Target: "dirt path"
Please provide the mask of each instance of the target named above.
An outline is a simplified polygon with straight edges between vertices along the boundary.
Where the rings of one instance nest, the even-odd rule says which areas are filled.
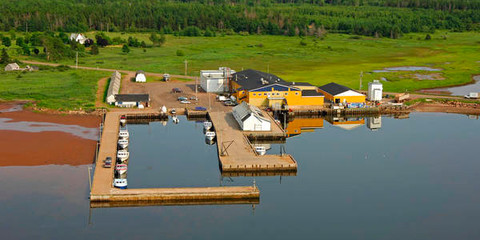
[[[106,105],[103,101],[104,93],[106,85],[108,81],[109,77],[104,77],[106,78],[101,78],[98,82],[98,87],[96,95],[95,107],[105,107]]]
[[[105,68],[78,66],[78,69],[92,70],[101,71],[108,71],[112,72],[117,71],[124,73],[129,74],[134,76],[136,72],[135,71],[123,70],[111,69]],[[60,65],[62,64],[50,63],[34,61],[29,61],[25,60],[22,62],[29,64],[51,66],[55,67]],[[195,80],[195,77],[191,76],[177,75],[170,75],[172,79],[173,78],[178,78]],[[163,77],[163,73],[154,73],[146,72],[145,74],[149,76],[159,77]],[[72,65],[68,67],[75,68],[77,67],[73,65]]]

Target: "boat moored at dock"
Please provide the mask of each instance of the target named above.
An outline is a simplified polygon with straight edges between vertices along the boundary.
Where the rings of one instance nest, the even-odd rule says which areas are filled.
[[[124,161],[128,159],[129,157],[129,152],[125,150],[119,150],[117,153],[117,158],[123,162]]]
[[[114,187],[122,189],[126,189],[127,187],[127,179],[120,179],[116,178],[115,180],[114,178],[114,184],[113,182]]]
[[[210,140],[213,140],[214,139],[216,135],[215,132],[211,131],[207,131],[205,134],[205,137]]]
[[[266,147],[264,146],[254,146],[254,148],[258,155],[262,155],[262,156],[266,154]]]
[[[126,125],[126,116],[125,115],[121,115],[120,120],[120,124],[124,125],[125,123]]]
[[[208,121],[204,121],[206,122],[203,122],[204,130],[208,131],[209,130],[210,130],[212,126],[212,122]]]
[[[128,166],[125,164],[117,164],[115,167],[115,172],[116,170],[119,174],[123,174],[127,172]]]
[[[121,128],[119,132],[119,138],[126,139],[130,138],[129,137],[129,133],[127,129],[125,128]]]
[[[119,148],[124,149],[128,147],[129,141],[126,139],[120,139],[119,138],[118,143]]]

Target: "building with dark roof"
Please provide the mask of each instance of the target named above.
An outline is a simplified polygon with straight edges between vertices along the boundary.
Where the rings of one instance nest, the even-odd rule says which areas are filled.
[[[337,84],[338,83],[330,83],[319,87],[319,92],[323,93],[326,99],[331,102],[333,103],[340,104],[338,103],[346,104],[361,103],[365,103],[366,97],[362,94],[355,91],[345,86]]]
[[[249,69],[233,74],[230,84],[230,88],[239,103],[246,102],[255,106],[270,107],[274,109],[279,109],[286,106],[290,107],[299,106],[323,106],[324,100],[323,94],[319,93],[317,87],[307,83],[288,82],[275,75],[251,69]]]
[[[115,105],[119,107],[140,107],[138,108],[148,107],[150,99],[148,94],[118,94],[116,95],[115,96]]]

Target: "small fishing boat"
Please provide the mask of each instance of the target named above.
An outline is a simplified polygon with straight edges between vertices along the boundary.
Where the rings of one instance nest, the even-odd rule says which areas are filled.
[[[205,134],[205,137],[210,140],[214,139],[216,135],[215,132],[211,131],[207,131]]]
[[[213,139],[211,139],[205,138],[205,143],[208,145],[214,145],[215,144],[215,140]]]
[[[167,113],[167,109],[166,106],[162,106],[161,111],[161,113],[166,114]]]
[[[126,124],[126,116],[125,115],[121,115],[120,119],[120,123],[123,125],[124,124]]]
[[[115,172],[116,170],[119,174],[123,174],[126,173],[128,168],[126,164],[116,164],[115,168]]]
[[[172,121],[176,124],[180,123],[179,122],[179,120],[177,116],[175,115],[173,116],[172,117]]]
[[[126,139],[130,138],[129,137],[129,133],[127,129],[125,128],[121,128],[119,132],[119,138]]]
[[[118,171],[115,170],[114,173],[114,178],[119,179],[127,179],[127,172],[122,173],[122,174]]]
[[[211,129],[212,125],[212,122],[208,121],[204,121],[206,122],[203,122],[204,130],[208,130],[207,131]]]
[[[117,151],[117,158],[121,160],[122,161],[124,161],[128,159],[129,157],[129,152],[125,150],[121,150]]]
[[[258,155],[264,155],[266,154],[266,150],[265,146],[254,146],[254,148]]]
[[[126,139],[119,139],[118,142],[118,146],[122,149],[124,149],[128,147],[129,141]]]
[[[115,180],[114,178],[114,187],[122,189],[126,189],[127,187],[127,179],[120,179],[116,178]]]

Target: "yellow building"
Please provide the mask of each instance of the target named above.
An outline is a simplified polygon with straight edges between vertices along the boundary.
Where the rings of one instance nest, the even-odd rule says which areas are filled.
[[[308,83],[303,83],[287,82],[272,74],[262,72],[250,69],[234,73],[230,82],[230,88],[236,98],[238,103],[245,102],[258,107],[270,107],[275,109],[279,109],[283,106],[323,106],[324,102],[324,97],[322,93],[318,92],[318,88]]]
[[[342,85],[337,84],[332,82],[332,83],[327,84],[319,87],[319,91],[324,94],[325,98],[326,99],[332,103],[338,104],[341,103],[347,105],[345,104],[358,103],[365,103],[366,100],[366,96],[353,90],[352,89]]]

